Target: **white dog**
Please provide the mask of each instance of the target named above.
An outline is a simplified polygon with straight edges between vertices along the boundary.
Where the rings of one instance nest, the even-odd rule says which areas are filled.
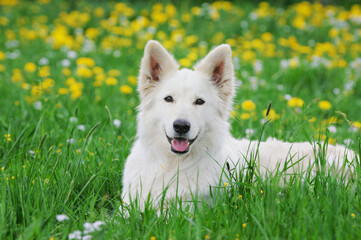
[[[175,60],[159,42],[151,40],[147,43],[141,65],[138,86],[141,102],[137,118],[138,124],[136,140],[126,161],[123,177],[123,199],[126,204],[136,200],[144,207],[144,203],[149,198],[156,205],[163,196],[168,200],[177,196],[185,200],[189,200],[196,194],[205,198],[210,195],[210,186],[216,186],[226,180],[222,171],[227,162],[232,168],[244,169],[248,159],[259,149],[256,157],[262,174],[273,171],[287,161],[298,162],[286,172],[302,171],[312,164],[317,154],[318,145],[307,142],[299,143],[282,142],[273,138],[261,143],[250,141],[246,139],[237,140],[232,137],[229,132],[230,125],[228,121],[234,94],[234,73],[230,46],[225,44],[215,48],[202,60],[194,67],[194,71],[187,69],[179,70],[179,66]],[[326,153],[327,165],[335,165],[339,169],[347,158],[350,162],[355,156],[355,152],[339,145],[333,146],[329,145]]]

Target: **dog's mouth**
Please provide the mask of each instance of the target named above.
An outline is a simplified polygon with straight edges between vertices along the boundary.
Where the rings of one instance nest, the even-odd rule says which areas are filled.
[[[171,138],[166,135],[169,143],[171,144],[171,151],[178,154],[184,154],[188,152],[190,147],[192,143],[196,140],[197,136],[194,139],[190,140],[185,138],[179,137]]]

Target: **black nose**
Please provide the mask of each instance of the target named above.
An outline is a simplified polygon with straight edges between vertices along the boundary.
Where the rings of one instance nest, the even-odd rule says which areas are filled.
[[[181,119],[178,119],[174,121],[173,126],[174,129],[176,133],[180,134],[184,134],[188,132],[190,129],[191,125],[189,121]]]

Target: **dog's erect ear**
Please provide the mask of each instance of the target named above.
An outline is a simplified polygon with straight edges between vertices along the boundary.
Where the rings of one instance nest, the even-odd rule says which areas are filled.
[[[145,95],[154,87],[157,82],[161,81],[163,77],[169,73],[178,70],[178,65],[172,55],[168,53],[166,49],[157,41],[153,40],[149,40],[145,47],[144,54],[142,59],[141,64],[139,80],[138,85],[138,89],[141,95],[141,97]]]
[[[234,72],[232,60],[232,52],[230,46],[227,44],[223,44],[213,49],[204,59],[203,59],[194,67],[196,71],[202,72],[209,76],[214,85],[218,87],[220,95],[220,97],[224,100],[227,105],[230,105],[232,101],[234,92]]]

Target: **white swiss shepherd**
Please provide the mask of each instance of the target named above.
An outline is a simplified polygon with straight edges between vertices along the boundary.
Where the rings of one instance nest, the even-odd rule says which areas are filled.
[[[123,177],[123,199],[126,205],[137,199],[142,209],[149,196],[154,205],[162,198],[166,188],[166,200],[178,196],[185,200],[190,200],[195,194],[207,198],[210,194],[210,186],[217,186],[222,178],[222,171],[227,161],[231,167],[237,166],[240,170],[244,167],[251,153],[255,153],[258,143],[246,139],[236,140],[231,136],[229,131],[230,125],[228,121],[234,94],[234,73],[230,46],[225,44],[219,46],[214,49],[193,68],[196,70],[183,69],[179,70],[179,66],[175,60],[159,42],[151,40],[146,45],[141,65],[138,86],[141,102],[137,118],[138,124],[136,140],[126,161]],[[284,162],[291,159],[295,162],[300,160],[298,164],[287,172],[302,171],[314,161],[316,145],[308,142],[296,143],[283,142],[275,139],[271,139],[260,143],[258,158],[261,173],[274,171],[279,163],[282,167]],[[354,152],[340,145],[333,146],[329,145],[326,154],[328,165],[335,165],[341,167],[346,157],[350,162],[355,156]]]

